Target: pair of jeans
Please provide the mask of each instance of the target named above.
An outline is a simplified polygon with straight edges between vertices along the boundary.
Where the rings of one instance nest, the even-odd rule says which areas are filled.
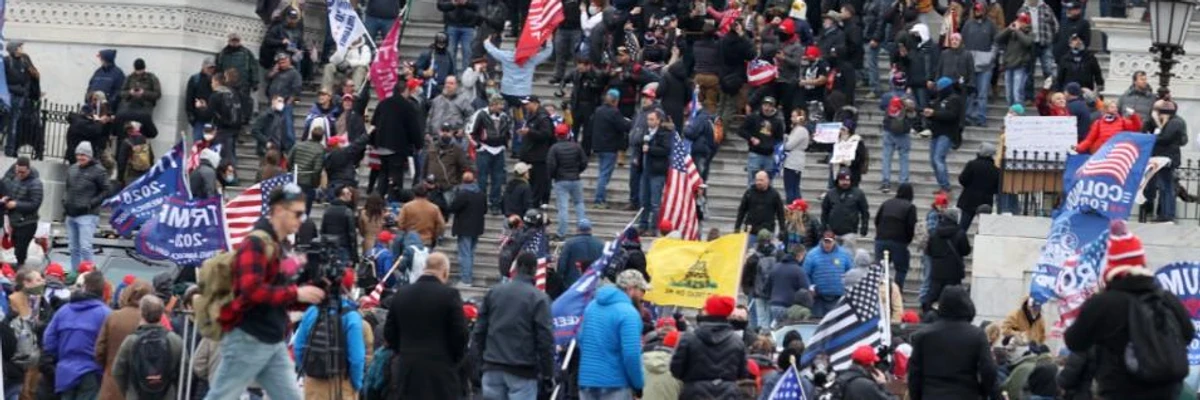
[[[783,178],[787,204],[789,204],[796,199],[801,199],[802,195],[801,191],[802,171],[800,171],[784,168],[783,171]]]
[[[769,304],[770,299],[766,298],[755,298],[753,304],[755,309],[755,324],[753,324],[761,330],[759,331],[765,331],[770,329],[772,325],[772,316],[771,307]]]
[[[946,160],[947,155],[951,149],[951,141],[949,136],[943,135],[935,138],[932,145],[930,156],[931,164],[935,174],[936,180],[940,188],[944,191],[950,189],[950,184]]]
[[[525,378],[506,372],[499,370],[489,370],[482,373],[482,392],[483,398],[491,400],[536,400],[538,396],[538,380],[535,378]]]
[[[18,265],[24,265],[27,258],[29,246],[33,239],[36,233],[38,224],[35,222],[19,226],[12,226],[12,237],[14,250]]]
[[[634,165],[632,160],[630,160],[630,169],[629,188],[630,192],[629,199],[629,204],[641,206],[642,202],[641,189],[643,185],[643,175],[641,167]]]
[[[73,388],[59,394],[60,400],[94,400],[98,398],[100,389],[100,377],[99,372],[94,372],[83,376]]]
[[[599,175],[597,180],[594,198],[594,203],[601,204],[607,202],[607,187],[616,166],[617,153],[613,152],[601,152],[597,154],[599,166]]]
[[[837,296],[819,295],[814,298],[813,306],[811,310],[813,318],[819,319],[821,318],[835,307],[842,296]]]
[[[641,227],[644,229],[657,228],[657,225],[661,219],[660,212],[661,201],[665,183],[665,175],[659,175],[647,174],[643,180],[642,194],[646,194],[642,198],[642,205],[644,209],[641,217],[642,221]],[[653,216],[653,221],[648,219]]]
[[[395,22],[395,18],[380,18],[367,15],[363,20],[366,28],[366,33],[372,37],[376,43],[380,43]]]
[[[984,72],[975,73],[976,91],[975,95],[970,100],[968,105],[967,120],[979,126],[986,126],[987,120],[987,115],[988,99],[990,91],[988,86],[991,82],[991,78],[993,73],[991,68],[987,68]]]
[[[7,135],[4,154],[9,157],[16,157],[21,134],[19,123],[27,104],[26,98],[22,97],[12,96],[11,102],[6,121]],[[30,136],[34,132],[30,132],[25,134]]]
[[[923,109],[927,107],[929,102],[929,91],[927,87],[923,86],[917,87],[911,87],[912,93],[915,101],[917,105],[918,109]]]
[[[567,65],[571,63],[575,57],[575,50],[583,38],[583,33],[581,29],[558,29],[554,35],[554,48],[555,66],[553,78],[563,79]]]
[[[469,64],[472,58],[472,51],[471,46],[474,40],[475,28],[466,26],[446,26],[446,32],[448,39],[448,53],[452,64],[458,68]],[[456,53],[460,54],[461,58],[455,58]]]
[[[581,388],[579,392],[579,400],[633,400],[634,398],[632,390],[627,388]]]
[[[909,182],[909,156],[911,148],[911,135],[907,132],[899,133],[895,133],[884,130],[882,156],[882,183],[889,186],[891,182],[892,162],[892,157],[894,153],[899,152],[899,162],[900,176],[898,182],[901,184]]]
[[[583,196],[583,185],[581,180],[558,180],[553,183],[554,195],[556,199],[556,205],[558,216],[558,224],[557,232],[560,237],[565,237],[568,223],[569,205],[573,205],[576,210],[576,225],[580,221],[586,218],[586,214]]]
[[[931,257],[923,254],[921,257],[922,273],[922,280],[919,289],[918,299],[920,304],[925,304],[928,300],[930,288],[931,262]]]
[[[1008,68],[1005,72],[1005,82],[1006,100],[1009,106],[1016,104],[1022,104],[1025,98],[1023,88],[1028,78],[1028,71],[1023,68]]]
[[[478,241],[478,236],[457,236],[457,245],[458,259],[460,266],[460,282],[469,285],[473,283],[473,261]]]
[[[769,306],[771,321],[771,327],[773,328],[777,325],[782,325],[786,317],[788,307],[773,305]]]
[[[296,142],[295,127],[295,123],[284,123],[285,131],[285,136],[282,141],[281,145],[283,154],[287,154],[292,148]],[[286,101],[281,114],[287,118],[294,116],[293,105],[291,101]]]
[[[298,399],[302,398],[297,382],[294,364],[289,354],[286,342],[270,343],[262,342],[240,329],[236,328],[224,335],[219,343],[219,349],[222,359],[213,376],[206,400],[219,400],[235,398],[245,391],[252,381],[257,382],[272,399]]]
[[[866,67],[866,78],[870,92],[871,93],[877,96],[881,93],[879,79],[879,56],[883,43],[880,43],[878,47],[873,48],[869,46],[869,40],[866,46],[866,57],[865,61]]]
[[[882,260],[884,251],[889,251],[889,260],[893,269],[894,282],[903,290],[906,277],[910,267],[910,253],[907,245],[896,241],[888,240],[876,240],[875,244],[874,255],[876,260]]]
[[[68,231],[69,249],[71,260],[71,267],[76,269],[83,260],[93,261],[93,253],[92,242],[98,226],[98,215],[81,215],[73,217],[66,217],[66,223]]]
[[[755,174],[759,171],[765,171],[769,173],[776,168],[773,156],[769,155],[763,155],[753,152],[749,152],[748,164],[747,164],[746,169],[748,177],[747,182],[748,186],[754,184]]]
[[[1157,189],[1158,204],[1157,209],[1157,216],[1159,220],[1167,220],[1174,221],[1176,216],[1176,197],[1174,173],[1176,168],[1175,166],[1169,166],[1161,169],[1154,177],[1155,185]]]
[[[490,208],[495,209],[501,208],[502,191],[505,180],[505,170],[506,156],[504,151],[494,154],[482,150],[477,152],[477,169],[479,173],[478,182],[480,190],[484,192]]]

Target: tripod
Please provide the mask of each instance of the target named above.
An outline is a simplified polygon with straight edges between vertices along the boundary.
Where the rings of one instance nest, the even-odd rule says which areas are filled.
[[[342,380],[348,377],[347,371],[343,371],[341,365],[348,353],[345,344],[345,339],[342,335],[342,317],[345,312],[342,302],[342,291],[339,284],[340,276],[328,285],[328,295],[325,300],[315,306],[318,310],[317,319],[314,323],[314,330],[309,333],[310,339],[309,344],[304,350],[303,354],[304,362],[298,368],[301,376],[306,378],[305,367],[308,363],[313,361],[310,357],[313,346],[311,338],[316,332],[315,328],[320,327],[323,319],[332,318],[324,327],[324,334],[328,339],[329,353],[335,357],[341,357],[342,361],[336,358],[327,360],[326,370],[330,384],[329,393],[331,399],[343,399],[343,393]]]

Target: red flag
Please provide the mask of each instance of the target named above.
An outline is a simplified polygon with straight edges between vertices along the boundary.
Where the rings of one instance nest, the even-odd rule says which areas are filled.
[[[522,34],[518,41],[514,55],[514,60],[518,65],[522,65],[531,57],[537,53],[539,48],[547,41],[564,19],[562,0],[533,0],[530,8]]]
[[[376,59],[370,67],[369,75],[370,81],[376,92],[378,99],[382,100],[390,97],[398,80],[398,73],[399,61],[397,47],[399,43],[399,33],[403,24],[404,18],[398,17],[390,29],[384,40],[379,47]]]

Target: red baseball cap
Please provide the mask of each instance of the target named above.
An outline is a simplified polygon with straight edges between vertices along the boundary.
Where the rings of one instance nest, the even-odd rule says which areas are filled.
[[[854,362],[863,365],[873,365],[879,361],[879,358],[874,348],[867,345],[862,345],[855,349],[851,357]]]

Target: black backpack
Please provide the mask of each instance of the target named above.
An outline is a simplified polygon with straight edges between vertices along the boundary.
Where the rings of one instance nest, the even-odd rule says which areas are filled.
[[[848,379],[834,379],[833,383],[827,388],[821,391],[817,398],[819,400],[842,400],[847,398],[846,391],[851,383],[860,379],[868,379],[867,377],[859,375]]]
[[[169,388],[175,377],[172,366],[173,362],[168,337],[168,332],[163,328],[158,328],[145,331],[139,335],[132,349],[132,377],[135,391],[140,399],[165,399]]]
[[[1136,295],[1130,304],[1128,320],[1129,328],[1129,342],[1126,346],[1124,360],[1127,371],[1139,381],[1152,384],[1178,382],[1185,378],[1189,372],[1188,351],[1187,347],[1192,338],[1182,336],[1183,329],[1168,301],[1179,301],[1167,295],[1160,289],[1156,289],[1152,292]]]
[[[321,379],[331,379],[340,378],[348,373],[346,354],[344,345],[345,339],[335,340],[330,334],[340,334],[342,329],[335,329],[331,324],[333,320],[328,309],[324,309],[319,312],[317,320],[309,334],[308,346],[303,355],[303,372],[305,376]],[[342,316],[351,310],[343,310]]]

